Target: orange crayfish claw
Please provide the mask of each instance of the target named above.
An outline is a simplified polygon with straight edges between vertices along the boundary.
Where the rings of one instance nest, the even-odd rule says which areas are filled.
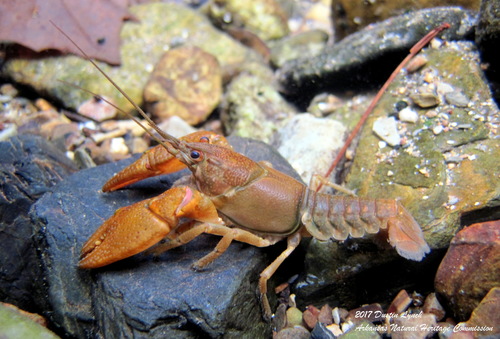
[[[129,206],[118,209],[113,216],[104,222],[82,247],[80,259],[78,266],[85,269],[102,267],[139,253],[155,245],[167,236],[170,232],[178,227],[180,218],[184,217],[203,222],[221,223],[216,208],[207,197],[187,186],[181,186],[172,188],[156,197],[141,201]]]

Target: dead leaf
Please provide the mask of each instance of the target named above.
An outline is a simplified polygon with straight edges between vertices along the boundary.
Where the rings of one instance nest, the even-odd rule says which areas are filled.
[[[81,55],[79,51],[51,25],[50,19],[65,32],[91,57],[113,64],[120,64],[120,32],[123,20],[132,18],[126,8],[116,2],[105,0],[26,0],[20,1],[0,0],[0,40],[14,42],[38,52],[48,49],[56,49],[60,51]]]

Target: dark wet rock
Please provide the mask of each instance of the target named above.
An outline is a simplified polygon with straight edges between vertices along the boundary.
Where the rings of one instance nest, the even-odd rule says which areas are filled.
[[[437,8],[420,10],[401,15],[373,25],[353,34],[328,48],[325,52],[315,57],[298,59],[287,62],[279,71],[278,78],[286,93],[291,95],[300,93],[303,100],[305,95],[313,96],[326,88],[348,88],[355,83],[359,85],[367,81],[378,77],[385,80],[397,65],[406,55],[409,49],[429,31],[445,22],[451,23],[451,27],[439,36],[449,40],[463,40],[471,35],[476,21],[475,13],[455,7]]]
[[[442,256],[439,252],[432,253],[421,263],[406,260],[397,256],[392,249],[381,249],[371,239],[349,239],[343,242],[321,242],[313,238],[309,243],[303,243],[306,249],[305,268],[304,274],[297,283],[294,290],[297,295],[296,301],[299,307],[304,307],[303,302],[321,305],[325,303],[335,306],[352,309],[368,303],[378,303],[389,304],[399,292],[403,286],[409,290],[427,291],[433,289],[433,275]]]
[[[334,334],[328,329],[327,328],[325,324],[319,321],[311,332],[311,339],[334,339],[336,338]]]
[[[480,0],[475,0],[471,1],[467,0],[421,0],[417,2],[412,0],[400,0],[379,2],[377,1],[361,1],[339,0],[334,0],[332,3],[332,13],[334,18],[335,32],[336,37],[340,39],[372,23],[381,21],[393,16],[419,9],[443,6],[458,6],[469,9],[478,10],[481,2]]]
[[[436,274],[435,281],[436,292],[444,299],[447,305],[452,311],[457,320],[465,321],[490,289],[500,285],[500,221],[494,221],[475,224],[464,229],[457,234],[450,243],[450,247]]]
[[[500,66],[497,59],[493,59],[494,53],[497,49],[500,42],[500,2],[493,0],[484,0],[481,4],[479,15],[478,23],[475,36],[476,38],[476,42],[485,55],[487,61],[494,62],[497,70]]]
[[[32,311],[37,309],[38,292],[36,286],[39,282],[39,263],[37,259],[36,250],[32,237],[34,231],[28,215],[31,205],[54,185],[76,170],[75,165],[51,144],[41,137],[29,135],[22,135],[0,143],[0,300],[16,305],[21,308]]]
[[[86,337],[98,334],[108,338],[128,337],[155,338],[175,337],[180,338],[234,336],[245,334],[254,337],[268,337],[270,326],[263,322],[256,292],[259,273],[269,262],[263,250],[240,243],[233,243],[224,255],[202,272],[195,272],[190,268],[193,263],[213,249],[219,239],[213,236],[202,236],[183,246],[167,252],[156,258],[142,253],[101,269],[91,270],[78,270],[77,263],[81,246],[102,222],[111,216],[117,208],[158,194],[167,189],[180,174],[150,179],[119,191],[104,194],[100,190],[105,181],[132,160],[127,160],[78,172],[68,178],[55,189],[41,198],[32,211],[32,217],[39,232],[38,241],[43,250],[43,268],[46,279],[46,290],[51,308],[50,320],[71,336]],[[237,150],[251,149],[263,159],[276,161],[278,154],[272,152],[261,143],[234,138],[230,140]],[[285,162],[275,166],[283,170]]]

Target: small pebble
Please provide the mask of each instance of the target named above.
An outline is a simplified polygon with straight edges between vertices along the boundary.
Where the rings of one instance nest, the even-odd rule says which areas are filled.
[[[437,116],[437,112],[434,110],[430,110],[426,112],[425,115],[428,118],[433,118]]]
[[[286,310],[287,326],[292,327],[290,326],[300,325],[302,324],[302,320],[303,316],[302,312],[297,308],[295,307],[291,307]]]
[[[415,103],[417,105],[422,108],[427,108],[437,106],[440,102],[439,97],[432,91],[425,87],[419,89],[418,93],[415,94],[411,96],[411,98]]]
[[[409,73],[413,73],[417,71],[427,64],[428,60],[425,56],[419,55],[418,55],[414,57],[408,63],[406,67],[406,69]]]
[[[399,120],[405,122],[416,123],[418,120],[418,113],[414,110],[409,107],[407,107],[399,111]]]
[[[12,98],[17,96],[18,95],[18,91],[12,84],[6,83],[7,84],[2,84],[0,87],[0,93],[4,95],[8,96]]]
[[[373,125],[373,132],[389,145],[394,146],[400,145],[400,137],[397,129],[397,125],[396,121],[394,117],[386,117],[384,118],[380,118],[375,121]]]
[[[434,127],[433,126],[432,132],[433,130],[434,135],[438,135],[443,132],[444,129],[442,125],[438,125]]]
[[[426,313],[430,313],[435,315],[437,321],[444,319],[445,314],[445,310],[439,302],[437,298],[435,293],[430,293],[426,298],[423,307],[423,312]]]
[[[0,141],[4,141],[17,134],[17,128],[16,124],[12,123],[5,123],[0,131]]]
[[[117,116],[117,112],[116,108],[110,105],[106,102],[96,97],[93,97],[80,105],[77,110],[79,114],[92,119],[96,121],[102,121],[111,119]],[[109,101],[111,99],[103,98]]]
[[[443,82],[438,82],[437,87],[437,93],[440,95],[444,95],[451,92],[455,91],[455,88],[451,85],[447,83]]]
[[[326,325],[329,325],[333,323],[332,308],[327,304],[325,304],[320,310],[320,312],[318,316],[318,321]]]
[[[447,93],[444,96],[446,100],[449,104],[454,105],[457,107],[467,107],[470,101],[464,93],[460,90]]]
[[[119,137],[120,138],[115,138],[111,139],[110,150],[111,153],[122,155],[126,155],[130,152],[123,138]]]
[[[339,325],[337,324],[332,324],[327,326],[327,329],[333,333],[337,337],[343,334],[343,333]]]
[[[303,314],[303,320],[307,328],[308,328],[312,330],[315,326],[318,321],[318,317],[320,312],[317,308],[312,305],[309,305]]]
[[[387,313],[394,313],[398,314],[403,312],[404,311],[408,308],[412,301],[412,300],[406,291],[403,288],[398,294],[392,302],[388,309]]]

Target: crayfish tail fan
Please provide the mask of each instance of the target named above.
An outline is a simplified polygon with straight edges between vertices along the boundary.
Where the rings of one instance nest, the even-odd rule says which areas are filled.
[[[388,220],[388,227],[389,243],[395,248],[399,255],[407,259],[417,261],[421,261],[430,250],[430,249],[424,238],[423,233],[419,225],[408,211],[404,207],[399,201],[398,203],[398,212],[396,217],[393,217]]]

